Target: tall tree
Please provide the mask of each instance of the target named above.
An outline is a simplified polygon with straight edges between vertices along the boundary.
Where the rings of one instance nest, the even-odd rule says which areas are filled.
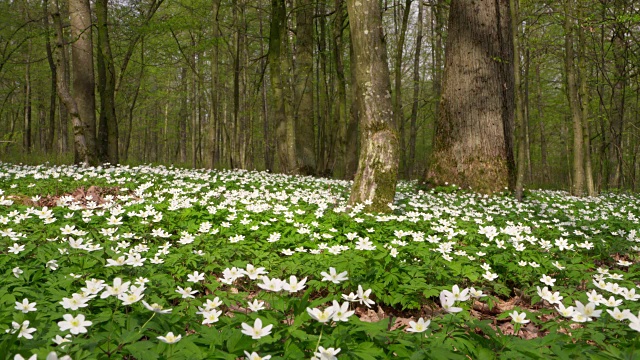
[[[51,79],[50,83],[51,85],[49,103],[49,123],[46,135],[45,148],[45,152],[49,153],[53,150],[55,134],[56,106],[57,98],[56,82],[57,70],[53,56],[51,44],[51,28],[49,20],[49,15],[48,0],[43,0],[43,24],[45,36],[45,47],[47,56],[47,60],[51,75]]]
[[[98,90],[100,95],[100,116],[98,138],[98,152],[102,161],[107,161],[112,164],[116,164],[119,162],[118,149],[118,124],[116,115],[115,100],[115,68],[111,48],[108,21],[108,0],[96,0],[95,5],[98,32],[97,41]]]
[[[297,172],[295,146],[295,128],[294,118],[291,113],[290,105],[287,98],[289,98],[286,79],[288,68],[288,63],[286,59],[287,40],[286,9],[284,0],[272,0],[270,32],[269,39],[269,60],[270,68],[271,88],[275,105],[273,108],[276,126],[277,148],[277,153],[281,172],[286,173],[293,173]]]
[[[484,193],[494,193],[510,186],[513,169],[511,130],[513,115],[513,65],[511,61],[513,48],[508,0],[481,0],[472,2],[464,0],[452,0],[450,8],[449,22],[445,56],[445,67],[439,113],[436,122],[436,129],[431,166],[428,173],[428,181],[434,184],[450,183]]]
[[[625,20],[627,0],[614,0],[612,5],[616,18],[613,25],[611,43],[611,47],[614,60],[614,69],[611,100],[612,101],[610,114],[609,171],[608,184],[610,188],[620,188],[623,184],[623,135],[624,125],[627,77],[628,54],[627,29],[624,22]]]
[[[32,144],[32,96],[31,65],[31,41],[29,41],[27,47],[28,48],[26,62],[24,84],[24,111],[23,134],[23,149],[27,154],[31,152]]]
[[[76,100],[72,95],[69,85],[68,76],[69,71],[68,66],[63,29],[63,24],[58,0],[54,0],[51,14],[56,33],[56,49],[54,58],[56,63],[57,73],[57,89],[58,95],[68,112],[72,122],[74,138],[74,146],[76,157],[75,161],[78,163],[91,164],[97,163],[97,159],[95,155],[95,141],[92,148],[90,148],[86,139],[86,128],[81,116]]]
[[[510,11],[512,26],[513,56],[514,81],[515,109],[515,119],[518,130],[517,134],[518,140],[516,177],[515,196],[518,201],[522,201],[523,197],[524,183],[526,164],[526,130],[523,106],[523,101],[521,87],[520,64],[519,33],[519,17],[518,0],[510,0]]]
[[[413,99],[410,120],[409,142],[408,143],[409,153],[405,170],[405,177],[409,179],[412,178],[414,172],[417,132],[417,122],[420,88],[420,60],[423,32],[423,5],[421,0],[417,2],[418,9],[416,45],[415,49],[413,69]]]
[[[93,56],[92,23],[89,0],[68,0],[72,42],[71,46],[72,52],[72,62],[73,96],[82,125],[84,137],[86,142],[86,153],[83,157],[79,152],[75,162],[85,162],[91,165],[96,165],[98,161],[96,150],[95,85]]]
[[[296,42],[295,93],[296,97],[294,105],[297,110],[295,116],[295,136],[297,165],[299,173],[312,176],[316,171],[316,158],[314,130],[313,74],[314,16],[314,0],[302,0],[297,3],[296,20]]]
[[[337,93],[335,104],[335,116],[338,127],[336,165],[334,169],[333,175],[342,178],[346,178],[347,154],[347,128],[348,126],[346,82],[343,52],[344,52],[343,29],[346,16],[345,17],[346,8],[345,10],[344,0],[335,0],[335,17],[333,27],[333,53],[336,71]]]
[[[578,94],[578,84],[577,73],[575,64],[574,37],[574,28],[575,24],[574,15],[575,4],[574,0],[565,0],[564,6],[565,16],[564,28],[565,32],[565,65],[567,96],[573,125],[573,171],[571,191],[572,195],[577,196],[582,196],[584,191],[585,181],[584,163],[583,130],[582,112],[580,100]]]
[[[381,7],[378,0],[348,0],[347,5],[354,57],[350,60],[355,69],[355,78],[359,92],[362,96],[359,107],[361,142],[361,149],[358,166],[349,202],[351,205],[364,204],[366,210],[374,212],[390,212],[388,204],[393,202],[398,172],[398,136],[392,112],[390,79],[381,16]]]
[[[406,172],[406,161],[405,140],[406,134],[404,116],[402,97],[402,75],[403,53],[406,36],[411,5],[412,0],[406,0],[404,6],[400,6],[403,8],[401,26],[399,31],[394,64],[394,87],[393,110],[395,121],[399,129],[400,155],[400,168]]]

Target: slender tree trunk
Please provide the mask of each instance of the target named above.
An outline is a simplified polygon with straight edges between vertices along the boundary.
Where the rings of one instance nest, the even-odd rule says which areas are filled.
[[[579,87],[579,94],[582,120],[584,155],[584,167],[587,195],[591,197],[596,195],[596,193],[593,176],[591,148],[591,134],[589,122],[589,93],[587,87],[587,70],[585,62],[586,52],[586,43],[584,33],[581,29],[578,33],[579,50],[578,53]],[[582,19],[584,14],[579,5],[578,19]]]
[[[471,2],[464,0],[453,0],[451,4],[445,58],[445,67],[442,93],[434,143],[433,159],[427,180],[433,184],[454,184],[483,193],[495,193],[513,186],[513,161],[511,131],[513,117],[513,64],[509,61],[496,61],[495,59],[511,59],[513,55],[510,14],[508,0],[491,1],[485,0]]]
[[[584,191],[585,178],[584,169],[584,157],[582,117],[580,101],[578,95],[578,84],[574,60],[575,53],[573,47],[574,22],[573,18],[574,0],[565,0],[565,21],[564,25],[565,35],[565,61],[566,83],[567,93],[573,126],[573,180],[571,190],[571,194],[575,196],[582,196]]]
[[[530,99],[529,95],[530,93],[529,89],[530,81],[530,54],[529,47],[527,44],[526,46],[524,72],[524,85],[523,108],[523,114],[525,137],[525,146],[527,169],[525,180],[531,182],[532,176],[531,145],[530,114]]]
[[[355,57],[351,63],[355,64],[356,80],[359,90],[363,95],[359,106],[362,146],[356,175],[349,202],[349,205],[364,204],[367,212],[390,212],[389,204],[394,200],[398,168],[398,136],[392,115],[393,108],[390,97],[390,80],[387,62],[386,46],[384,42],[380,3],[376,0],[348,0],[347,5]]]
[[[23,149],[28,155],[31,151],[32,145],[32,99],[31,76],[31,43],[29,40],[28,46],[26,64],[25,68],[24,101],[24,107],[23,138]]]
[[[197,148],[199,133],[199,113],[198,106],[199,98],[198,87],[199,83],[198,78],[198,54],[194,52],[191,59],[193,70],[191,73],[191,85],[189,88],[189,103],[190,107],[189,112],[191,136],[191,165],[193,169],[197,168],[197,158],[198,160],[197,152],[198,146]],[[196,42],[192,35],[191,42],[191,46],[195,49]]]
[[[214,42],[211,51],[212,56],[211,61],[211,89],[210,93],[211,98],[210,121],[211,157],[211,167],[215,168],[219,166],[220,159],[219,146],[219,142],[217,138],[217,134],[220,124],[219,101],[220,103],[219,90],[219,42],[222,40],[220,31],[219,22],[220,0],[214,0],[212,3],[212,31]]]
[[[145,62],[144,54],[145,50],[145,46],[144,37],[140,39],[141,46],[140,47],[140,71],[137,79],[133,96],[128,107],[128,132],[126,137],[123,151],[123,155],[124,161],[127,161],[129,157],[129,151],[131,139],[133,128],[133,118],[136,105],[141,85],[144,72]],[[165,142],[165,146],[167,145]]]
[[[409,154],[405,174],[405,178],[410,179],[413,177],[415,165],[415,159],[417,132],[417,120],[420,89],[420,58],[423,33],[423,5],[421,0],[417,2],[418,9],[416,45],[416,50],[414,55],[413,78],[413,100],[410,119],[410,127],[409,142],[408,146],[409,150]]]
[[[614,60],[614,76],[615,80],[613,85],[611,97],[612,101],[610,125],[609,160],[610,168],[608,182],[610,188],[621,188],[623,180],[622,172],[623,158],[623,137],[625,106],[625,94],[627,71],[627,42],[625,38],[625,33],[627,30],[623,23],[616,23],[613,30],[612,49]],[[618,0],[614,2],[618,10],[624,6],[625,0]]]
[[[335,10],[336,14],[333,26],[333,52],[336,71],[336,79],[337,91],[335,105],[335,117],[338,128],[337,141],[336,165],[333,174],[336,178],[346,179],[347,148],[347,144],[346,140],[348,123],[347,112],[346,80],[344,70],[344,66],[343,53],[344,49],[343,44],[343,28],[345,20],[345,16],[344,0],[335,0]]]
[[[56,114],[56,103],[57,96],[56,83],[57,71],[54,59],[50,40],[51,36],[51,32],[49,18],[48,0],[43,0],[43,10],[44,14],[43,19],[43,23],[46,37],[45,42],[45,47],[47,55],[47,61],[51,74],[51,86],[49,102],[49,115],[48,113],[49,123],[46,134],[45,145],[45,152],[50,154],[54,147]]]
[[[73,125],[74,141],[74,149],[79,158],[75,158],[77,163],[84,163],[85,165],[95,163],[95,154],[87,145],[85,134],[86,127],[82,120],[76,101],[71,94],[67,78],[67,66],[66,53],[64,47],[64,43],[63,26],[59,7],[58,0],[53,0],[54,8],[52,11],[53,22],[56,30],[56,47],[55,56],[56,66],[58,70],[57,75],[57,89],[58,95],[68,112]]]
[[[264,165],[266,171],[273,172],[273,152],[272,150],[273,146],[270,135],[271,131],[268,102],[267,89],[267,84],[263,75],[261,78],[261,96],[262,104],[261,108],[262,112],[263,128],[263,137]],[[264,37],[263,21],[262,16],[259,20],[260,37]],[[261,66],[263,73],[266,71],[267,62],[264,57],[261,62]],[[260,41],[260,48],[261,54],[265,54],[264,42]]]
[[[296,3],[297,8],[296,17],[296,63],[295,70],[296,74],[295,89],[296,98],[294,103],[297,110],[295,116],[295,135],[297,166],[299,173],[305,175],[312,175],[316,173],[316,157],[314,127],[313,80],[313,63],[314,25],[313,21],[314,13],[314,0],[301,0]]]
[[[444,65],[443,62],[443,36],[445,21],[442,7],[443,5],[441,0],[437,0],[432,9],[432,16],[435,21],[435,45],[433,48],[433,92],[435,100],[434,118],[438,120],[440,108],[439,104],[442,93],[442,78]]]
[[[402,171],[406,171],[406,156],[405,139],[406,135],[402,97],[402,73],[403,53],[408,21],[412,0],[405,0],[405,2],[400,31],[398,35],[398,40],[395,57],[394,68],[394,75],[395,79],[394,90],[393,113],[395,118],[395,122],[399,129],[399,136],[400,162],[399,167]]]
[[[81,158],[75,161],[86,161],[91,165],[95,165],[99,163],[96,151],[96,130],[95,107],[95,85],[93,59],[92,26],[90,5],[88,0],[68,0],[69,7],[71,30],[71,34],[73,41],[71,48],[72,54],[73,97],[76,103],[78,113],[82,122],[84,136],[86,143],[86,154],[83,159],[80,153]]]
[[[108,0],[96,0],[95,7],[97,22],[98,35],[97,58],[100,100],[100,118],[98,144],[101,160],[114,164],[119,163],[118,150],[118,125],[115,107],[115,69],[110,42],[108,24]]]
[[[511,18],[513,33],[512,39],[513,43],[513,52],[514,82],[515,86],[514,90],[515,100],[515,116],[518,129],[518,142],[516,183],[515,190],[515,196],[518,201],[523,201],[524,182],[526,165],[526,129],[524,121],[523,106],[521,86],[520,65],[520,54],[519,39],[520,33],[519,29],[520,25],[519,20],[519,7],[518,0],[510,0],[510,4]]]
[[[188,73],[186,67],[182,67],[180,74],[181,88],[180,95],[181,93],[181,98],[180,113],[178,122],[178,129],[179,133],[178,140],[179,161],[184,164],[187,162],[187,120],[189,116],[188,114],[187,103],[188,78],[187,77]]]
[[[280,171],[284,173],[296,173],[296,166],[294,120],[285,98],[287,91],[286,86],[285,73],[287,66],[286,54],[283,52],[287,49],[286,42],[286,10],[284,0],[272,0],[272,11],[270,28],[269,47],[269,55],[271,86],[275,102],[274,111],[274,119],[276,123],[277,151]]]
[[[544,182],[549,182],[549,174],[547,158],[547,146],[545,128],[544,107],[541,82],[540,69],[540,63],[538,63],[535,68],[536,74],[536,92],[537,112],[540,129],[540,142],[541,164],[541,172],[542,176],[541,180]]]

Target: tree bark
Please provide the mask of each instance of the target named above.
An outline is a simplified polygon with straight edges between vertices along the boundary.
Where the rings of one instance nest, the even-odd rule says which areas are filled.
[[[333,52],[336,71],[336,79],[337,91],[335,105],[335,114],[336,122],[338,127],[336,163],[333,173],[335,177],[343,179],[347,177],[346,167],[347,165],[347,137],[348,118],[347,109],[346,80],[344,70],[344,64],[343,53],[344,49],[343,38],[343,28],[345,20],[345,15],[344,0],[335,0],[335,10],[336,14],[333,26]]]
[[[584,156],[582,115],[580,101],[578,95],[578,82],[576,77],[575,58],[573,35],[574,31],[574,22],[573,18],[574,0],[565,0],[565,20],[564,24],[565,36],[565,65],[567,96],[569,104],[573,126],[573,170],[571,194],[575,196],[583,196],[585,181],[584,166]]]
[[[28,155],[31,151],[32,145],[32,98],[31,75],[31,42],[29,40],[25,70],[24,96],[23,129],[23,149]]]
[[[614,77],[615,81],[612,88],[611,100],[612,100],[610,124],[609,161],[610,168],[608,182],[610,188],[621,188],[622,184],[623,146],[623,137],[625,106],[625,94],[627,71],[627,42],[625,38],[626,29],[624,25],[616,20],[613,31],[612,46],[612,51],[614,59]],[[613,3],[618,13],[622,12],[625,4],[625,0],[618,0]]]
[[[99,161],[96,152],[96,130],[95,107],[95,86],[93,56],[92,28],[91,13],[89,0],[68,0],[70,18],[72,42],[72,66],[73,88],[73,97],[77,107],[77,111],[82,123],[83,132],[86,143],[86,155],[79,154],[80,158],[76,159],[76,162],[82,161],[86,162],[90,165],[97,165]]]
[[[508,0],[484,0],[472,2],[464,0],[453,0],[451,4],[445,58],[445,68],[439,114],[436,120],[436,131],[431,166],[428,173],[428,182],[436,185],[448,183],[483,193],[494,193],[512,186],[512,169],[511,127],[513,116],[513,64],[509,61],[512,57],[511,25]]]
[[[394,67],[394,85],[393,112],[395,120],[399,130],[399,136],[400,162],[399,167],[402,171],[406,171],[406,162],[405,139],[406,135],[402,97],[402,71],[403,53],[411,4],[412,0],[406,0],[405,2],[401,25],[396,48]]]
[[[108,0],[96,0],[95,6],[98,34],[97,38],[98,42],[97,51],[98,79],[98,89],[100,96],[100,117],[98,139],[98,152],[102,161],[116,164],[119,162],[118,145],[118,125],[115,107],[115,69],[110,42],[108,24]]]
[[[345,179],[351,180],[354,179],[358,167],[359,149],[360,149],[359,126],[360,112],[359,114],[360,103],[362,102],[360,89],[356,80],[356,73],[354,61],[355,57],[353,48],[353,44],[350,40],[349,45],[350,81],[352,98],[346,135],[346,166]]]
[[[286,39],[286,10],[284,0],[272,0],[272,8],[269,43],[269,55],[271,86],[275,103],[274,110],[274,119],[276,124],[277,152],[280,172],[285,173],[296,173],[295,137],[294,129],[295,123],[285,98],[287,91],[286,87],[285,71],[287,67],[286,54],[284,54]]]
[[[513,33],[512,39],[513,43],[513,59],[514,77],[515,113],[515,117],[518,130],[518,135],[517,169],[516,176],[515,196],[518,201],[523,201],[525,171],[526,167],[526,128],[524,120],[520,70],[521,64],[520,59],[519,38],[520,34],[519,29],[519,17],[518,0],[510,0],[510,10]]]
[[[67,74],[68,70],[67,66],[66,53],[64,47],[64,40],[62,20],[58,3],[58,0],[53,0],[54,8],[51,13],[56,32],[56,47],[55,56],[56,66],[58,70],[57,75],[57,89],[58,95],[67,110],[72,122],[74,138],[74,148],[76,156],[75,162],[87,165],[96,163],[95,152],[88,148],[85,135],[85,125],[82,120],[75,98],[71,94],[67,78]]]
[[[313,20],[314,14],[314,0],[302,0],[297,2],[296,23],[296,64],[295,69],[296,75],[295,88],[295,105],[297,109],[295,116],[295,132],[296,154],[298,173],[305,175],[315,175],[317,166],[316,157],[314,128],[313,79],[313,56],[314,34]]]
[[[591,134],[589,122],[589,94],[587,86],[587,69],[585,61],[586,53],[586,42],[584,34],[584,31],[578,31],[579,50],[578,53],[579,87],[579,95],[581,108],[583,135],[584,159],[584,167],[587,195],[591,197],[596,195],[593,173],[591,150]],[[579,7],[578,19],[582,19],[583,14],[582,7]]]
[[[414,55],[413,74],[413,99],[410,120],[410,130],[408,147],[409,151],[405,173],[406,179],[411,179],[413,176],[415,164],[415,159],[417,132],[417,121],[420,87],[420,58],[423,33],[423,5],[421,0],[417,2],[418,9],[416,45],[416,50]]]
[[[43,0],[43,24],[45,32],[45,46],[47,57],[47,61],[51,74],[51,86],[49,102],[49,124],[46,132],[45,147],[45,152],[50,154],[54,147],[56,111],[57,96],[56,83],[57,71],[54,59],[50,40],[51,36],[51,32],[49,18],[48,0]]]
[[[179,160],[182,164],[186,164],[187,160],[187,117],[188,119],[187,98],[188,94],[187,92],[188,88],[187,69],[186,67],[182,67],[180,74],[181,88],[180,95],[181,93],[181,102],[179,122],[178,126],[179,128],[178,144],[179,156]]]
[[[360,126],[362,144],[358,167],[349,201],[349,205],[364,204],[367,212],[390,212],[389,204],[394,200],[398,168],[398,137],[392,109],[390,80],[382,24],[380,3],[376,0],[348,0],[347,5],[355,59],[351,59],[355,65],[356,79],[359,91],[362,95],[362,100],[359,104]]]
[[[541,178],[542,182],[549,182],[549,172],[547,158],[547,147],[545,127],[544,110],[544,106],[542,92],[542,87],[540,71],[540,63],[538,63],[535,70],[536,72],[536,84],[537,112],[540,129],[540,145],[541,163],[540,161],[541,169]]]

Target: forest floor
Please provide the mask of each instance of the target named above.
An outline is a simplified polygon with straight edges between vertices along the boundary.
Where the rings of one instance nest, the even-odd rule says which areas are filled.
[[[366,214],[360,206],[346,206],[351,182],[248,171],[194,170],[160,166],[93,168],[0,164],[0,269],[5,275],[0,288],[0,350],[0,354],[44,357],[52,351],[79,359],[122,357],[130,359],[234,359],[245,357],[348,359],[423,358],[627,358],[639,353],[638,274],[640,198],[634,194],[605,194],[592,198],[576,198],[559,191],[527,191],[525,200],[519,204],[508,194],[485,196],[451,187],[422,190],[413,182],[400,182],[390,214]]]

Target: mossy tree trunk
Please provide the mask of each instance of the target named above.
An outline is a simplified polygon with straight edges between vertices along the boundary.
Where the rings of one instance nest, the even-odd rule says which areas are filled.
[[[361,139],[361,149],[357,171],[349,202],[351,205],[365,204],[365,210],[372,212],[390,212],[388,204],[393,202],[398,173],[398,136],[393,117],[390,91],[391,87],[381,17],[381,8],[378,0],[348,0],[347,4],[354,57],[351,61],[355,66],[355,78],[357,87],[361,96],[359,108]]]
[[[442,93],[439,106],[431,165],[427,175],[428,182],[436,185],[449,183],[483,193],[495,193],[513,185],[513,161],[511,132],[514,110],[514,98],[511,26],[508,0],[481,0],[477,1],[453,0],[451,4],[447,40],[445,51],[445,65]]]

